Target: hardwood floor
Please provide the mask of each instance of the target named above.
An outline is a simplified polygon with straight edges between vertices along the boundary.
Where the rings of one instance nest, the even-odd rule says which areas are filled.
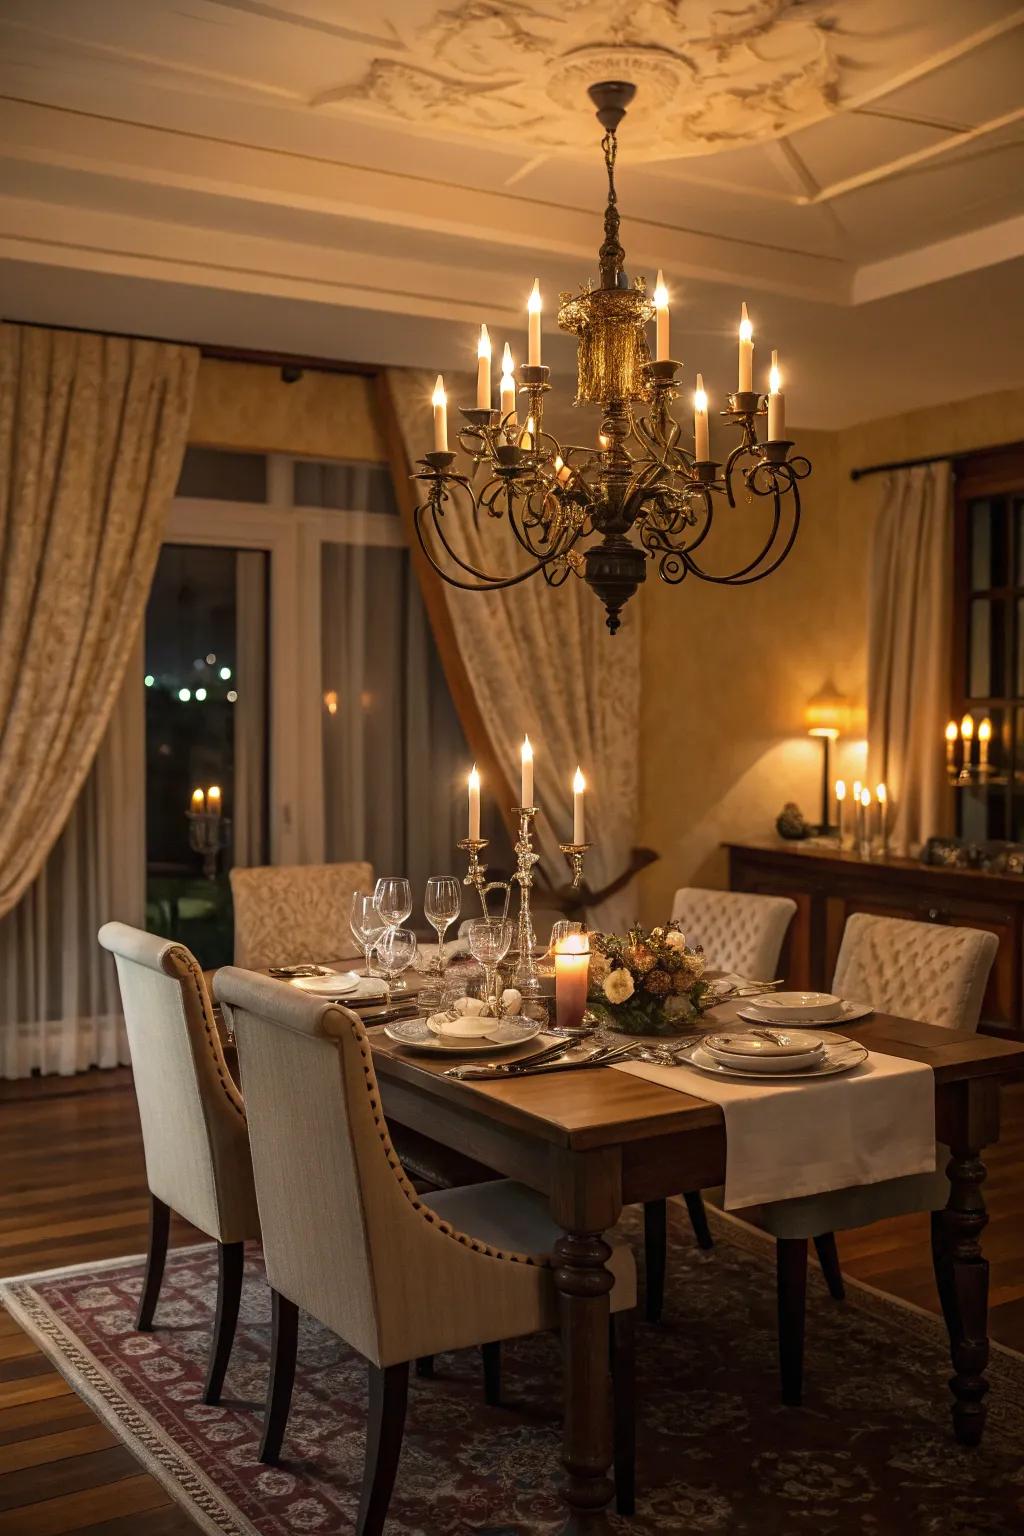
[[[148,1208],[139,1125],[129,1070],[0,1085],[0,1276],[143,1252],[148,1231]],[[12,1320],[0,1311],[0,1536],[191,1536],[198,1528],[83,1404]],[[983,1245],[991,1264],[991,1335],[1002,1343],[1024,1349],[1024,1083],[1004,1091],[1003,1140],[989,1152],[986,1192],[991,1214]],[[846,1274],[937,1312],[931,1272],[927,1217],[914,1216],[839,1235],[839,1253]],[[198,1241],[194,1229],[174,1218],[171,1244]]]

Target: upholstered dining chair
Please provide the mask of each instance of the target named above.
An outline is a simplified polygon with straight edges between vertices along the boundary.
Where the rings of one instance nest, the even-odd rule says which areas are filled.
[[[680,925],[689,943],[703,947],[708,970],[734,973],[756,980],[773,980],[785,936],[797,906],[791,898],[686,887],[676,890],[671,915]],[[667,1255],[667,1207],[664,1199],[645,1203],[645,1311],[648,1321],[657,1322],[662,1316]],[[707,1252],[714,1245],[701,1192],[692,1190],[683,1196],[698,1246]]]
[[[203,1396],[208,1405],[219,1402],[235,1332],[243,1279],[244,1242],[260,1235],[244,1106],[224,1058],[203,972],[187,948],[114,921],[99,929],[99,943],[115,956],[141,1123],[150,1205],[150,1231],[146,1268],[137,1321],[140,1331],[152,1329],[164,1271],[172,1209],[218,1243],[218,1282],[216,1313]]]
[[[320,865],[235,867],[229,873],[234,908],[236,964],[256,969],[296,963],[331,961],[354,951],[357,946],[349,928],[351,898],[355,891],[371,892],[374,880],[373,867],[364,861]]]
[[[363,1025],[352,1011],[247,971],[228,967],[215,976],[215,993],[230,1014],[238,1048],[272,1306],[272,1363],[260,1460],[277,1461],[285,1432],[296,1366],[298,1310],[311,1314],[365,1358],[369,1369],[369,1418],[364,1480],[357,1524],[357,1536],[375,1536],[383,1528],[401,1450],[410,1362],[448,1350],[486,1345],[557,1326],[558,1316],[550,1255],[559,1233],[541,1196],[505,1178],[419,1197],[403,1174],[381,1107],[371,1052]],[[630,1249],[619,1244],[612,1253],[613,1382],[617,1400],[615,1471],[620,1511],[630,1513],[633,1501],[632,1310],[635,1304],[635,1270]]]
[[[939,1144],[936,1171],[760,1207],[753,1219],[776,1239],[781,1387],[783,1403],[798,1406],[802,1399],[807,1243],[813,1238],[832,1297],[842,1301],[844,1290],[834,1232],[859,1227],[890,1217],[930,1211],[933,1263],[940,1302],[948,1323],[955,1318],[956,1305],[941,1215],[950,1190],[944,1170],[950,1151]],[[864,1001],[885,1012],[956,1030],[976,1031],[986,984],[999,945],[995,934],[982,930],[854,913],[847,921],[833,979],[832,992],[854,1001]]]

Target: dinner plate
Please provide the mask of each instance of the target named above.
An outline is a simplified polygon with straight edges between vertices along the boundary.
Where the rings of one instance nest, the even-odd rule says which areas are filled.
[[[534,1020],[516,1017],[509,1019],[494,1021],[494,1029],[486,1038],[464,1039],[449,1039],[430,1032],[425,1018],[392,1021],[384,1026],[387,1037],[412,1050],[435,1054],[490,1054],[530,1041],[541,1033],[541,1025]]]
[[[341,972],[322,977],[295,978],[290,981],[291,985],[317,997],[343,1000],[384,998],[387,990],[384,980],[376,977],[363,977],[354,972]],[[406,994],[395,994],[402,1000]]]
[[[790,1027],[783,1030],[752,1030],[717,1031],[704,1037],[703,1044],[712,1054],[751,1060],[776,1059],[805,1056],[821,1050],[822,1044],[821,1033]]]
[[[786,1074],[786,1081],[800,1081],[846,1072],[861,1064],[867,1058],[868,1050],[859,1043],[842,1038],[825,1036],[825,1049],[820,1059],[812,1065]],[[677,1060],[712,1075],[744,1080],[779,1082],[779,1074],[726,1066],[711,1056],[699,1042],[677,1051]]]
[[[836,1019],[828,1021],[832,1024],[850,1023],[869,1016],[875,1011],[871,1004],[854,1001],[842,1000],[840,1012]],[[777,1028],[783,1027],[777,1017],[772,1017],[750,1004],[746,1004],[738,1009],[738,1017],[748,1022],[771,1026]]]

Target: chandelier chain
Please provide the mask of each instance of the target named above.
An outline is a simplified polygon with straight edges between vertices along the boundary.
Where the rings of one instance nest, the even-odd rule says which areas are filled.
[[[614,173],[617,151],[617,137],[614,131],[608,131],[601,142],[608,178],[608,199],[604,219],[605,239],[599,250],[599,265],[603,289],[613,289],[618,287],[626,253],[619,240],[620,217],[618,212]]]

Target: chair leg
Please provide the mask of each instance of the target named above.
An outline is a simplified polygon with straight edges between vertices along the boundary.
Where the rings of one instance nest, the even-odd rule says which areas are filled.
[[[644,1206],[645,1280],[645,1314],[647,1322],[658,1323],[662,1317],[667,1256],[667,1205],[665,1199],[647,1201]]]
[[[699,1248],[704,1251],[712,1250],[714,1242],[709,1226],[703,1198],[699,1191],[684,1193],[684,1199]]]
[[[435,1378],[434,1359],[433,1354],[417,1358],[415,1365],[415,1373],[418,1379],[432,1380]]]
[[[171,1209],[151,1193],[150,1206],[149,1239],[145,1274],[136,1323],[137,1330],[150,1332],[164,1272],[168,1242]]]
[[[274,1464],[278,1462],[290,1408],[296,1363],[298,1327],[298,1310],[296,1305],[272,1288],[272,1324],[271,1363],[262,1440],[259,1453],[260,1463]]]
[[[962,1324],[956,1290],[952,1259],[944,1219],[944,1211],[938,1210],[930,1213],[932,1258],[937,1290],[943,1317],[952,1343],[962,1337]]]
[[[484,1388],[485,1402],[490,1406],[499,1406],[501,1402],[501,1342],[492,1342],[481,1346],[481,1352],[484,1376]]]
[[[802,1400],[802,1388],[807,1276],[807,1240],[800,1238],[779,1238],[777,1242],[777,1285],[778,1331],[782,1402],[788,1406],[799,1406]]]
[[[813,1240],[821,1270],[827,1284],[830,1295],[837,1300],[845,1300],[845,1290],[834,1232],[818,1235]]]
[[[636,1454],[635,1392],[635,1313],[630,1310],[613,1314],[610,1320],[610,1356],[613,1391],[614,1470],[617,1513],[623,1517],[635,1514]]]
[[[203,1400],[207,1405],[219,1402],[235,1333],[240,1301],[244,1267],[244,1243],[240,1242],[225,1244],[218,1243],[218,1287],[216,1315]]]
[[[364,1478],[355,1536],[379,1536],[384,1527],[402,1445],[407,1400],[409,1368],[408,1362],[383,1368],[369,1366],[369,1410]]]

